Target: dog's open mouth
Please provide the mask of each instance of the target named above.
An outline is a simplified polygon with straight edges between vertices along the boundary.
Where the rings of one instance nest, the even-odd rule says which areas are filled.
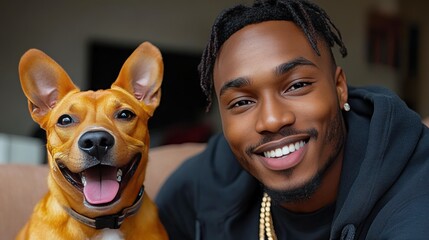
[[[79,173],[72,173],[64,164],[59,164],[59,166],[63,175],[71,184],[82,192],[85,197],[85,199],[88,204],[97,206],[110,204],[116,201],[120,196],[122,190],[135,173],[140,161],[141,154],[137,154],[128,164],[122,167],[118,167],[107,165],[99,164],[89,168]]]

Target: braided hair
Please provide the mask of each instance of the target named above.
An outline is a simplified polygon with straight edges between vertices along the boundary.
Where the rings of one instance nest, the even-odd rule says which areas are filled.
[[[272,20],[282,20],[291,21],[297,25],[304,33],[314,51],[320,56],[320,52],[317,46],[317,40],[322,39],[331,49],[336,43],[343,58],[347,55],[347,50],[342,40],[341,33],[333,23],[325,11],[314,3],[306,0],[256,0],[252,6],[239,5],[225,10],[218,16],[213,25],[209,41],[202,55],[202,58],[198,68],[200,76],[200,85],[207,98],[208,103],[207,110],[211,105],[212,101],[213,81],[213,71],[216,59],[220,49],[224,42],[233,34],[247,25],[259,23]]]

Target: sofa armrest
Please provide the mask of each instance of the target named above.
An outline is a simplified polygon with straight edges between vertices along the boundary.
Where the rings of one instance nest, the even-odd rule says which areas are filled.
[[[48,167],[44,165],[8,164],[0,165],[0,211],[1,215],[0,220],[0,232],[2,236],[1,239],[14,239],[19,230],[23,227],[35,205],[44,195],[47,191],[47,185]]]

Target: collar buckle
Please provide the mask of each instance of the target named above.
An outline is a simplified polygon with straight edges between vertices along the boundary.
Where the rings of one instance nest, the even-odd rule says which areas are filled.
[[[117,229],[120,227],[121,223],[119,214],[111,214],[113,215],[108,215],[95,218],[95,228],[98,229],[108,228],[113,229]]]

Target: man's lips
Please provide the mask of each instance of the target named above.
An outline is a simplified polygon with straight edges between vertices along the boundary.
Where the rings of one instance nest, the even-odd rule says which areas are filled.
[[[307,148],[307,144],[309,140],[309,137],[299,137],[295,136],[292,138],[284,139],[264,144],[259,147],[254,151],[261,156],[261,161],[264,166],[269,169],[274,170],[285,170],[293,167],[297,165],[302,161],[304,153]]]
[[[277,148],[272,150],[266,151],[263,152],[264,156],[268,158],[278,158],[289,155],[290,154],[298,150],[303,147],[307,143],[303,140],[293,143],[287,144],[285,146]]]
[[[286,152],[289,152],[286,154],[279,154],[279,149],[275,150],[274,157],[271,155],[273,151],[270,151],[270,152],[266,154],[271,156],[267,156],[266,156],[262,158],[262,162],[265,166],[266,167],[272,170],[284,170],[289,169],[297,165],[302,161],[304,152],[306,145],[305,141],[301,141],[295,143],[288,146],[283,147],[281,151],[283,151],[286,147]],[[276,157],[278,153],[280,156]]]

